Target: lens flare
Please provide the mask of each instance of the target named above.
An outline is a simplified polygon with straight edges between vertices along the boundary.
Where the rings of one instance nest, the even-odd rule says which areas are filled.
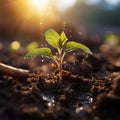
[[[48,3],[48,0],[29,0],[30,3],[36,10],[43,11],[48,8],[46,8],[46,7]]]
[[[73,6],[75,5],[76,1],[77,0],[57,0],[57,4],[56,5],[58,10],[62,12],[66,11],[67,10]]]
[[[11,47],[16,50],[18,50],[19,49],[21,45],[20,42],[16,41],[14,41],[11,43]]]

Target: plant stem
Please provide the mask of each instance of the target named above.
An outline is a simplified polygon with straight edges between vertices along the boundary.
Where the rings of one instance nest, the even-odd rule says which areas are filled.
[[[59,78],[58,87],[61,85],[62,81],[62,60],[60,56],[59,63]]]
[[[58,56],[54,56],[54,60],[58,67],[59,74],[58,72],[59,76],[58,87],[61,85],[62,81],[62,76],[63,78],[62,73],[62,66],[64,57],[66,53],[67,52],[62,52],[62,48],[61,51],[59,48],[58,51],[59,56],[57,57]]]
[[[59,53],[58,60],[58,64],[59,76],[58,87],[61,85],[62,81],[62,58],[61,60],[62,54],[62,50],[60,49],[58,49],[58,55]]]
[[[62,81],[62,76],[63,78],[62,73],[62,67],[63,61],[65,54],[65,52],[62,53],[62,49],[60,50],[58,50],[59,56],[59,62],[58,66],[59,74],[59,78],[58,87],[61,85]]]

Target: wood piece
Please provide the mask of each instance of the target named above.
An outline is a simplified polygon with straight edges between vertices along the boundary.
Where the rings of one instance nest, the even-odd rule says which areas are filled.
[[[24,80],[28,78],[29,76],[29,70],[26,70],[14,67],[1,63],[0,64],[0,75],[6,75],[10,76],[14,78],[16,78],[20,80]]]

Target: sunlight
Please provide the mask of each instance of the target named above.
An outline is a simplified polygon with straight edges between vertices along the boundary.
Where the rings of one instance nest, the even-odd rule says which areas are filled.
[[[74,6],[77,0],[27,0],[27,4],[29,4],[29,7],[33,10],[41,14],[45,14],[45,12],[49,13],[50,11],[54,12],[55,8],[61,12],[64,12],[70,8]]]
[[[29,0],[30,4],[37,10],[40,11],[44,11],[46,9],[47,3],[48,5],[49,0]]]
[[[67,10],[73,6],[75,5],[76,1],[77,0],[58,0],[56,5],[58,10],[62,12],[66,11]]]

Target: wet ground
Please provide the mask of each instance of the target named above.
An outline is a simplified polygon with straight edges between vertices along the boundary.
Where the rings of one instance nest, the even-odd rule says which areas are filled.
[[[9,51],[9,47],[10,40],[4,39],[2,38],[0,42],[0,60],[1,62],[12,66],[30,70],[29,78],[25,80],[14,78],[10,76],[0,74],[0,120],[33,120],[42,119],[46,120],[50,119],[55,120],[119,120],[120,118],[119,112],[120,112],[120,77],[120,45],[113,46],[107,45],[103,42],[99,42],[99,39],[103,40],[101,37],[96,40],[90,41],[83,41],[93,51],[93,55],[89,55],[84,53],[80,51],[76,51],[65,57],[63,65],[63,81],[61,86],[57,89],[57,76],[58,72],[55,64],[51,61],[44,59],[44,62],[40,62],[43,58],[38,57],[28,60],[23,59],[26,53],[25,46],[28,43],[21,39],[22,46],[17,52],[13,52]],[[92,40],[92,37],[88,37],[88,40]]]

